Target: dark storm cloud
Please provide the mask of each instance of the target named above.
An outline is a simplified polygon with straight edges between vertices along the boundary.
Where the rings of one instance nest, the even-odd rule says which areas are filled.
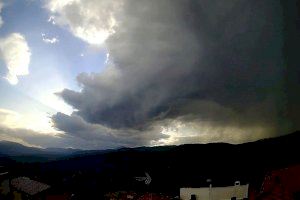
[[[157,127],[151,127],[151,129],[141,131],[124,129],[118,130],[111,129],[106,127],[99,124],[92,124],[87,122],[80,117],[75,114],[69,116],[62,113],[58,113],[51,118],[57,128],[66,132],[70,136],[88,141],[93,144],[91,148],[103,149],[124,146],[128,147],[132,147],[140,145],[148,145],[150,141],[155,141],[162,138],[167,138],[168,136],[160,133]]]
[[[78,110],[73,114],[81,117],[84,122],[114,129],[123,129],[138,130],[138,134],[151,125],[170,119],[175,119],[179,117],[184,121],[199,121],[204,120],[214,126],[221,126],[254,127],[258,125],[263,126],[274,134],[289,130],[290,125],[296,122],[285,118],[286,101],[284,69],[285,59],[283,50],[286,40],[283,28],[285,23],[283,16],[283,10],[279,1],[253,1],[239,0],[221,1],[217,0],[177,1],[135,1],[131,3],[125,1],[121,12],[116,15],[118,24],[115,34],[111,35],[106,42],[107,48],[110,54],[111,62],[103,72],[91,74],[81,74],[76,78],[83,89],[79,92],[66,89],[59,94],[66,102]],[[93,130],[80,131],[70,130],[63,125],[71,117],[63,116],[59,121],[54,115],[55,127],[70,133],[81,134],[81,137],[94,138]],[[121,142],[124,138],[113,138],[104,134],[103,140],[116,140]],[[214,105],[212,108],[206,105]],[[76,127],[76,123],[71,126]]]

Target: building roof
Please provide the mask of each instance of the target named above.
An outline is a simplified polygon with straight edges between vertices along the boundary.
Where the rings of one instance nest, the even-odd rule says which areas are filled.
[[[15,188],[20,191],[28,194],[32,196],[50,188],[50,186],[46,184],[36,181],[32,180],[27,177],[19,177],[11,180],[11,185]]]

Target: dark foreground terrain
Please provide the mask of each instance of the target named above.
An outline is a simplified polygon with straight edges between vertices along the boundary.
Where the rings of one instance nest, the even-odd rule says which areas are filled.
[[[179,188],[184,187],[191,187],[208,186],[207,179],[211,179],[213,186],[232,185],[237,179],[243,183],[249,183],[252,188],[259,189],[266,173],[272,170],[295,165],[300,163],[299,149],[300,145],[300,132],[296,132],[289,135],[276,138],[267,139],[249,143],[235,145],[219,143],[213,144],[198,144],[174,146],[130,148],[123,148],[115,150],[99,151],[61,150],[59,149],[46,151],[33,148],[28,152],[23,149],[21,150],[26,153],[15,152],[5,153],[5,148],[0,145],[1,155],[0,162],[0,166],[5,166],[11,178],[15,177],[24,176],[47,184],[51,186],[50,192],[60,194],[66,193],[73,194],[78,199],[93,199],[94,196],[101,198],[104,194],[114,191],[120,191],[161,192],[175,196],[179,194]],[[151,177],[151,183],[148,185],[143,182],[137,181],[134,177],[144,177],[146,171]],[[17,146],[21,149],[26,147]]]

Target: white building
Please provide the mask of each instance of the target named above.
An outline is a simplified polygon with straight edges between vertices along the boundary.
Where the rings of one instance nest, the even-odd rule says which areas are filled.
[[[240,200],[247,199],[248,197],[248,191],[249,185],[240,185],[240,181],[236,181],[234,186],[218,187],[213,187],[193,188],[180,188],[180,199],[183,200],[230,200],[236,198],[236,200]]]

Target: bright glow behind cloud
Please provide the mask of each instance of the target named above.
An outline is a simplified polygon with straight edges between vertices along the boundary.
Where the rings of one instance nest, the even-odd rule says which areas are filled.
[[[17,76],[26,75],[29,73],[28,68],[29,66],[31,53],[27,43],[23,35],[22,35],[18,33],[13,33],[8,36],[0,39],[0,57],[4,62],[5,63],[8,70],[7,74],[5,78],[12,84],[17,84],[18,80]]]
[[[30,130],[36,131],[41,134],[51,134],[57,132],[56,130],[51,127],[51,122],[48,117],[45,113],[41,111],[35,110],[29,113],[21,113],[14,111],[0,108],[0,126],[9,128],[14,129],[20,128]]]
[[[49,90],[48,93],[45,93],[38,97],[38,100],[44,104],[45,105],[57,111],[67,114],[71,114],[73,111],[72,107],[65,103],[60,97],[55,94],[55,92],[60,91],[62,91],[62,89],[52,89],[54,90]]]

